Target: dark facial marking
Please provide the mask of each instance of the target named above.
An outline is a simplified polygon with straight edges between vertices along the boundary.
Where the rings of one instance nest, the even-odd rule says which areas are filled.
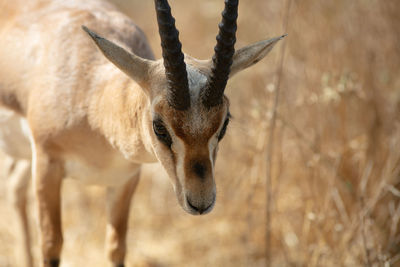
[[[206,167],[204,166],[205,165],[199,162],[195,162],[192,166],[193,170],[194,173],[200,178],[204,179],[205,176],[207,171]]]
[[[60,260],[58,259],[53,259],[49,260],[44,260],[44,266],[54,267],[58,267],[60,262]]]
[[[226,117],[225,121],[221,130],[218,136],[218,141],[221,141],[224,136],[225,136],[228,124],[229,124],[231,116],[229,112],[228,113]]]
[[[168,131],[161,120],[159,119],[155,119],[153,122],[153,128],[154,132],[159,140],[168,147],[171,147],[172,143],[172,140],[170,135]]]

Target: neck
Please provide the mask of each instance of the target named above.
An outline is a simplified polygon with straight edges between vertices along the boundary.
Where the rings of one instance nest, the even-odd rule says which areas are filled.
[[[125,158],[138,163],[155,162],[156,160],[151,144],[149,128],[150,115],[148,98],[145,94],[140,86],[121,72],[115,69],[115,73],[109,74],[113,77],[106,77],[102,84],[98,84],[90,103],[89,114],[89,123],[91,127],[97,130],[108,140],[111,145],[122,153]]]

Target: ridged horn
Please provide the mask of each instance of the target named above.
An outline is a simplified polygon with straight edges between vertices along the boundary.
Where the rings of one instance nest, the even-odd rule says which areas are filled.
[[[160,36],[166,77],[168,81],[168,101],[171,106],[178,110],[185,110],[190,107],[190,101],[188,81],[186,67],[184,60],[184,55],[181,49],[182,46],[179,40],[179,33],[175,26],[175,20],[171,13],[171,9],[167,0],[155,0],[155,5]]]
[[[216,38],[217,43],[214,49],[215,53],[213,57],[213,64],[209,81],[203,92],[203,104],[208,107],[212,107],[221,103],[224,92],[229,76],[233,56],[235,51],[234,47],[236,40],[238,9],[239,0],[225,0],[225,7],[222,13],[222,20],[219,26],[219,32]]]

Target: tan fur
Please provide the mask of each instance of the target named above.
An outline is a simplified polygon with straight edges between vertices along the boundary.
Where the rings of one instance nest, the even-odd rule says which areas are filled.
[[[130,203],[130,201],[138,183],[140,174],[140,166],[137,166],[138,171],[129,179],[127,183],[117,187],[109,187],[107,193],[107,207],[108,219],[106,240],[107,239],[106,248],[108,255],[112,262],[116,262],[123,263],[126,251],[126,236]]]
[[[29,186],[30,170],[30,160],[17,160],[11,159],[12,166],[9,170],[9,198],[10,202],[13,207],[14,217],[16,217],[16,233],[19,241],[16,246],[15,251],[16,266],[27,266],[32,267],[33,265],[32,256],[30,248],[31,244],[30,233],[26,209],[27,209],[27,191]],[[24,257],[20,257],[21,253]]]
[[[60,200],[60,190],[62,177],[73,177],[87,182],[108,186],[111,193],[109,201],[109,225],[107,244],[109,259],[113,264],[122,264],[125,256],[125,238],[130,199],[137,183],[140,164],[158,161],[163,165],[170,177],[180,205],[191,214],[207,213],[213,208],[215,198],[214,164],[218,147],[218,135],[228,113],[229,103],[225,97],[222,104],[209,110],[203,106],[199,93],[206,84],[211,66],[211,60],[198,60],[185,55],[190,89],[191,105],[188,110],[178,111],[169,106],[166,97],[167,84],[162,60],[154,60],[154,56],[142,31],[125,16],[108,3],[101,1],[56,0],[16,1],[0,0],[0,77],[0,105],[10,110],[17,120],[21,120],[25,128],[13,127],[17,137],[31,146],[33,182],[38,202],[43,261],[45,266],[59,260],[62,243]],[[280,37],[241,49],[235,55],[232,70],[233,74],[253,64],[265,56]],[[170,149],[154,135],[152,123],[154,118],[161,118],[173,141]],[[86,28],[93,40],[80,28],[82,24],[108,39],[102,39]],[[3,138],[10,148],[12,143]],[[7,152],[7,144],[3,149]]]

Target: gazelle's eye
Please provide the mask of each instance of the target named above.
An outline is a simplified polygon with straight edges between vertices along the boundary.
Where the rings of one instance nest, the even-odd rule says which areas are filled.
[[[157,120],[156,120],[154,121],[153,122],[153,128],[154,132],[159,140],[167,146],[170,147],[172,143],[172,140],[168,132],[168,131],[161,121]]]
[[[228,116],[225,121],[221,130],[218,136],[218,141],[222,140],[222,139],[225,135],[227,128],[228,125],[230,120],[229,117],[230,116]]]

